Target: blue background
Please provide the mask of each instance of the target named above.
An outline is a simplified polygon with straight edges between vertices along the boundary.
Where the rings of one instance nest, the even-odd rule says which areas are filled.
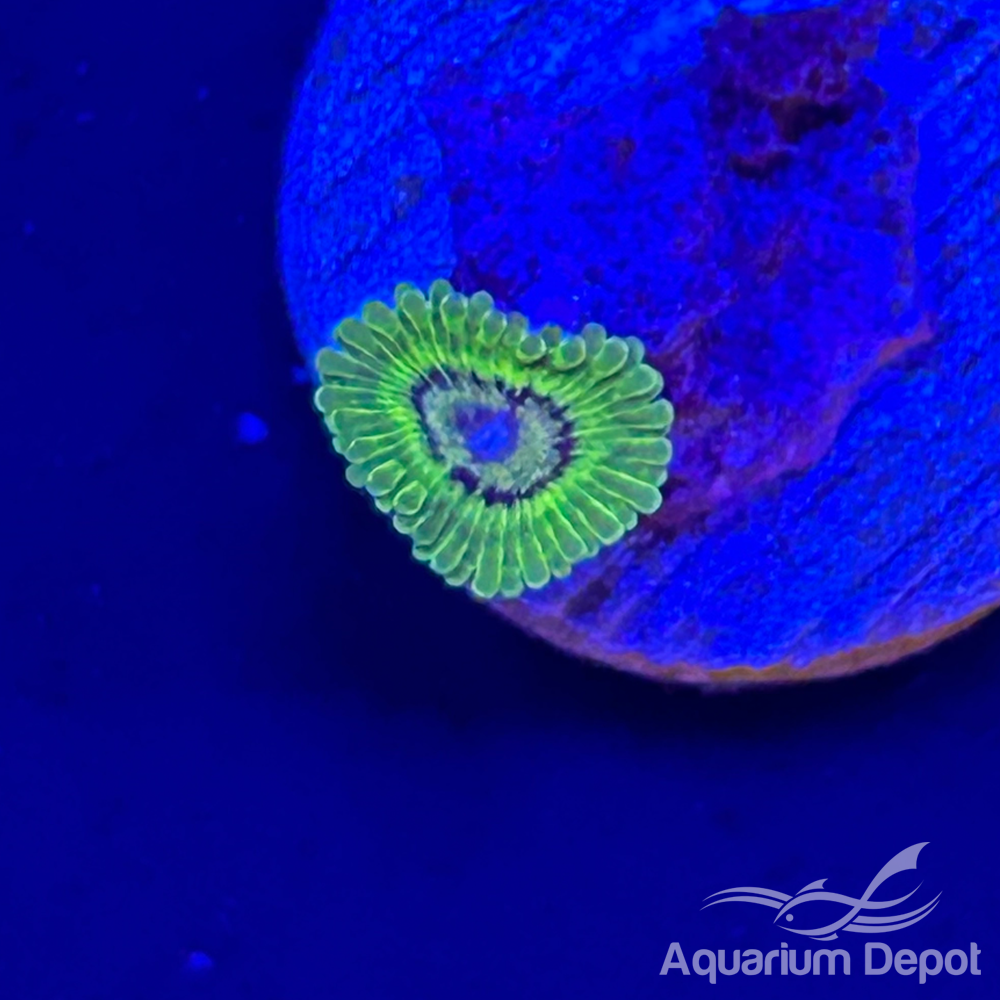
[[[297,78],[324,10],[318,2],[128,4],[43,1],[5,6],[0,47],[2,118],[0,446],[4,466],[0,574],[0,996],[17,1000],[142,1000],[146,998],[514,997],[803,996],[895,996],[918,988],[915,977],[777,978],[657,976],[670,941],[686,949],[777,947],[769,910],[732,906],[699,911],[704,896],[734,884],[762,885],[791,892],[822,876],[830,888],[859,894],[889,856],[922,840],[920,902],[941,890],[941,904],[921,925],[885,938],[895,948],[983,948],[981,978],[940,976],[919,989],[947,996],[994,996],[997,937],[996,782],[1000,753],[1000,620],[990,619],[927,656],[845,682],[730,697],[666,690],[573,661],[515,632],[458,594],[443,591],[345,482],[310,405],[276,275],[274,219],[282,136]],[[248,412],[268,425],[263,442],[240,441]],[[857,962],[863,942],[845,934]]]

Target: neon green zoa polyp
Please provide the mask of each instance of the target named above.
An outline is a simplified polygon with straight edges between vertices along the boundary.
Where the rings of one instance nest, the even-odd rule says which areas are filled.
[[[323,383],[314,396],[338,451],[348,460],[347,481],[368,491],[381,511],[391,514],[395,528],[412,539],[414,555],[453,585],[465,586],[482,598],[513,597],[568,575],[575,564],[614,543],[660,505],[672,449],[667,437],[674,415],[658,371],[642,362],[644,350],[638,338],[609,337],[603,327],[590,323],[574,337],[551,325],[532,333],[523,315],[498,311],[485,291],[466,298],[441,279],[431,285],[428,299],[410,284],[395,288],[395,309],[377,301],[365,304],[361,321],[346,318],[335,330],[336,347],[322,348],[315,361]]]

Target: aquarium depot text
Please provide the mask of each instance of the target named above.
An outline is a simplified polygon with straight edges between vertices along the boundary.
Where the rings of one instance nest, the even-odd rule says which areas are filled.
[[[789,948],[785,941],[777,948],[766,951],[756,949],[738,950],[713,950],[702,948],[694,952],[689,963],[679,942],[671,942],[659,975],[700,975],[715,985],[720,978],[741,975],[792,975],[799,976],[863,974],[869,976],[897,975],[908,976],[916,975],[918,983],[925,984],[929,978],[945,973],[952,976],[981,975],[980,962],[981,950],[974,941],[965,949],[925,949],[919,952],[905,948],[894,950],[883,942],[870,941],[865,944],[862,956],[845,948]]]

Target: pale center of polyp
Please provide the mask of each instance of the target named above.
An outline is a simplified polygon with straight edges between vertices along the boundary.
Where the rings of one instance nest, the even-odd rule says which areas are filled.
[[[480,492],[489,503],[509,503],[532,494],[556,477],[569,460],[572,450],[571,424],[560,407],[552,400],[534,393],[530,388],[514,388],[472,373],[438,372],[415,387],[413,397],[432,453],[448,467],[451,477],[465,484],[471,492]]]

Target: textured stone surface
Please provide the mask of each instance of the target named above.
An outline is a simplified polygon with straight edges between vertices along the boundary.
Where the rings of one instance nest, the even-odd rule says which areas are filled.
[[[616,333],[643,336],[677,406],[676,458],[662,511],[611,550],[527,599],[497,606],[504,615],[580,654],[653,675],[701,682],[806,677],[884,663],[961,627],[1000,601],[998,280],[1000,17],[973,6],[857,2],[807,11],[753,3],[723,14],[714,8],[563,4],[441,6],[440,23],[414,34],[403,4],[384,11],[377,39],[362,14],[334,13],[321,40],[289,135],[282,244],[291,310],[307,357],[337,320],[404,279],[423,283],[447,273],[465,290],[484,287],[537,322],[600,320]]]
[[[729,10],[705,35],[705,56],[692,72],[645,79],[602,104],[549,114],[520,92],[489,99],[471,73],[449,70],[422,107],[441,144],[457,260],[452,280],[462,289],[487,288],[503,307],[574,329],[591,319],[644,339],[664,377],[677,413],[675,458],[658,524],[682,529],[694,517],[788,471],[806,469],[826,451],[861,388],[878,369],[932,335],[935,320],[918,307],[912,200],[918,159],[916,125],[905,109],[892,106],[863,70],[876,49],[884,10],[870,3],[851,15],[832,9],[755,19]]]

